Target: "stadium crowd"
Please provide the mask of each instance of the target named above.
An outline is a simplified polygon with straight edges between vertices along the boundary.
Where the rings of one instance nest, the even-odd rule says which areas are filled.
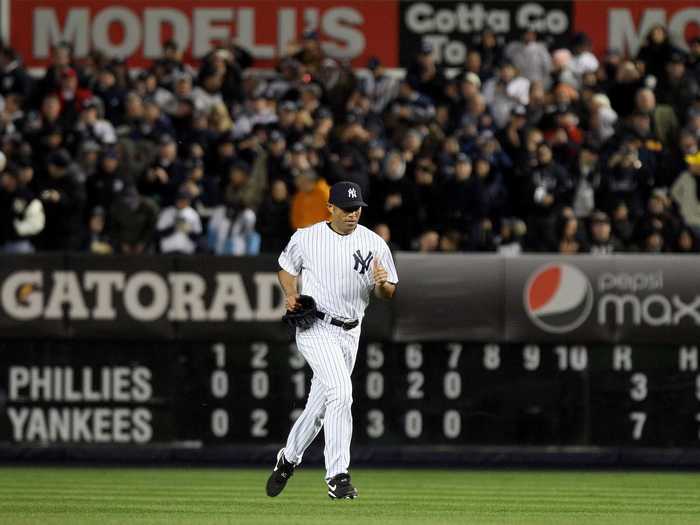
[[[509,43],[487,30],[470,43],[464,67],[446,71],[436,63],[432,47],[425,43],[403,76],[391,74],[375,57],[360,71],[323,55],[317,34],[305,33],[273,71],[253,71],[251,54],[232,43],[212,50],[195,69],[186,64],[175,42],[165,42],[163,55],[147,69],[135,72],[125,61],[95,51],[83,60],[74,60],[68,43],[53,48],[51,64],[41,76],[30,76],[13,48],[0,49],[0,168],[0,250],[9,253],[74,249],[94,253],[206,253],[244,255],[280,251],[294,229],[325,219],[329,186],[344,179],[358,183],[370,205],[361,218],[395,249],[427,252],[486,251],[515,255],[524,251],[608,254],[618,252],[700,252],[700,37],[690,41],[686,53],[671,44],[665,27],[653,27],[636,57],[626,57],[614,49],[597,58],[585,33],[573,35],[567,47],[545,45],[532,30]]]

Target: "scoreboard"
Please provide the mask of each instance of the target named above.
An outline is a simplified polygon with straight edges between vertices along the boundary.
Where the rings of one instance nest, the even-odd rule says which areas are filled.
[[[381,343],[364,340],[360,347],[353,375],[354,446],[447,445],[559,446],[700,448],[700,351],[694,345],[527,344],[467,343],[456,341],[421,343]],[[312,373],[294,344],[274,342],[178,342],[2,341],[0,345],[0,443],[3,447],[88,445],[214,447],[221,445],[268,445],[281,443],[305,404]]]

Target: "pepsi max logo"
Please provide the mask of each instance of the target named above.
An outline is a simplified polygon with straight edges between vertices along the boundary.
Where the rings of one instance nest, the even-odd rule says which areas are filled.
[[[590,283],[585,275],[577,268],[568,264],[550,264],[537,270],[528,280],[524,292],[524,305],[526,313],[532,322],[542,330],[552,333],[565,333],[576,329],[586,320],[590,313],[593,305],[593,291]]]

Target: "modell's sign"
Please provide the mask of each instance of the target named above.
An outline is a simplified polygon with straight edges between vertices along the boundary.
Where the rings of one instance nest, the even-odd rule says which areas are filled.
[[[29,66],[43,66],[49,61],[52,46],[58,41],[68,41],[73,45],[76,57],[84,57],[92,50],[100,50],[111,56],[126,58],[131,66],[146,66],[162,55],[162,43],[172,37],[185,52],[186,60],[198,59],[216,46],[233,40],[251,52],[258,66],[272,65],[304,31],[316,31],[323,50],[328,56],[361,64],[374,54],[391,66],[396,63],[397,29],[395,3],[388,1],[366,2],[353,0],[337,2],[309,1],[220,1],[125,1],[107,2],[102,0],[66,2],[55,0],[15,0],[10,2],[10,42],[21,54]]]
[[[700,9],[697,2],[687,1],[666,1],[658,0],[637,2],[619,1],[587,2],[575,2],[575,28],[588,34],[592,39],[595,53],[603,53],[607,49],[616,49],[630,56],[635,56],[643,45],[648,34],[654,26],[660,25],[668,29],[672,43],[682,49],[688,50],[688,40],[700,34]]]

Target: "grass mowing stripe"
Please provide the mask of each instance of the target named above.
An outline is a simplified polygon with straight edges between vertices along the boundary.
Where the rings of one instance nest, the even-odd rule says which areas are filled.
[[[624,525],[694,523],[700,515],[700,478],[696,473],[605,472],[410,470],[353,469],[353,477],[360,490],[360,498],[353,502],[331,502],[325,495],[321,469],[300,470],[281,497],[273,499],[265,497],[263,488],[270,469],[101,469],[35,469],[0,469],[0,522],[4,525],[93,523],[100,525],[121,523],[193,525],[208,523],[316,525],[334,523],[401,524],[507,523],[515,525],[556,524]]]

